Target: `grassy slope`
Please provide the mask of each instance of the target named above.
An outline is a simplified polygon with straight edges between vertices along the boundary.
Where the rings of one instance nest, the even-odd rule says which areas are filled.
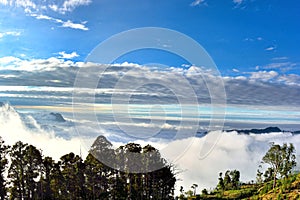
[[[228,190],[221,193],[210,194],[205,196],[201,195],[201,199],[221,199],[219,200],[228,199],[249,199],[253,200],[258,199],[266,200],[273,199],[300,199],[300,172],[299,174],[293,175],[286,179],[278,180],[276,188],[273,190],[272,186],[272,182],[265,183],[261,184],[251,184],[241,186],[241,188],[237,190]],[[193,197],[189,199],[197,199]]]

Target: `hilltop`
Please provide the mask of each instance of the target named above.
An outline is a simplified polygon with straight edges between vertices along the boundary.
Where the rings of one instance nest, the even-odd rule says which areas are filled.
[[[253,200],[260,199],[264,200],[275,199],[295,199],[295,200],[300,198],[300,173],[292,175],[288,178],[278,180],[278,183],[274,190],[272,188],[272,181],[266,183],[258,184],[249,184],[251,183],[241,185],[240,189],[234,190],[226,190],[222,192],[213,191],[208,194],[203,194],[187,198],[188,200],[197,199],[217,199],[221,200],[226,199],[245,199],[249,200],[249,199]]]

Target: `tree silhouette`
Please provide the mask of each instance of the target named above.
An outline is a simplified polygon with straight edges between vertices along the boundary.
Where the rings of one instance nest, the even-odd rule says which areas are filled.
[[[9,150],[9,146],[5,145],[4,142],[0,136],[0,199],[3,200],[4,200],[7,192],[6,183],[6,181],[4,177],[4,174],[7,168],[8,161],[7,156]]]

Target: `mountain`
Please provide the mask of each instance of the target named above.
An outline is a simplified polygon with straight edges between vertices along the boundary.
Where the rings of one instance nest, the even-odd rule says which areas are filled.
[[[266,127],[268,128],[260,129],[252,129],[246,130],[248,129],[242,130],[244,129],[240,130],[234,130],[236,129],[231,130],[227,130],[227,132],[235,131],[239,133],[240,134],[245,134],[249,135],[250,133],[255,134],[260,134],[271,133],[278,132],[282,132],[284,131],[277,127]]]

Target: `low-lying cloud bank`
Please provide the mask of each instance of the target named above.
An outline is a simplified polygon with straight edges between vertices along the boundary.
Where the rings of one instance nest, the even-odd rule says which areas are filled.
[[[199,189],[204,188],[210,189],[216,186],[218,179],[218,173],[226,171],[228,169],[238,169],[241,173],[241,181],[248,181],[255,180],[257,170],[263,156],[269,147],[269,142],[281,143],[292,143],[296,146],[298,163],[300,162],[299,157],[300,135],[294,135],[288,132],[283,132],[263,134],[238,134],[236,131],[219,133],[222,136],[216,141],[213,149],[207,157],[200,159],[200,152],[203,147],[206,137],[200,137],[188,138],[177,140],[157,139],[150,142],[154,146],[160,150],[164,156],[169,155],[173,155],[173,159],[166,158],[175,165],[178,170],[182,171],[177,177],[183,181],[177,181],[177,188],[183,186],[187,191],[193,183],[199,184]],[[19,113],[7,104],[3,104],[0,108],[0,130],[1,136],[8,144],[12,144],[20,140],[34,145],[43,150],[43,154],[51,156],[57,160],[63,155],[72,151],[77,154],[80,154],[80,148],[86,145],[84,141],[88,135],[82,136],[76,135],[74,124],[66,119],[66,121],[62,120],[62,116],[58,114],[38,114],[32,115],[29,113]],[[89,140],[92,141],[94,136],[100,130],[96,130],[97,127],[87,126],[86,131],[94,132]],[[128,140],[119,137],[119,141],[114,143],[116,147]],[[141,139],[131,140],[144,145],[149,142]],[[56,129],[50,126],[46,129],[43,125],[56,123]],[[116,137],[107,131],[104,135],[110,137]],[[82,155],[86,155],[86,149],[82,148]],[[32,116],[41,118],[36,121]],[[65,133],[69,133],[68,138]],[[299,171],[299,164],[297,168]]]
[[[69,139],[64,138],[56,135],[55,131],[52,129],[48,129],[43,128],[41,124],[37,123],[37,121],[29,115],[24,117],[26,118],[27,122],[25,122],[18,112],[12,107],[7,104],[1,104],[0,109],[0,135],[7,144],[12,145],[16,142],[20,141],[34,145],[38,148],[42,150],[44,156],[51,156],[57,160],[65,154],[72,152],[79,154],[80,153],[81,143],[80,139],[77,137],[73,137]],[[74,128],[65,127],[66,131],[74,132]],[[49,118],[45,124],[51,123],[51,118]],[[83,151],[84,155],[86,153]]]

